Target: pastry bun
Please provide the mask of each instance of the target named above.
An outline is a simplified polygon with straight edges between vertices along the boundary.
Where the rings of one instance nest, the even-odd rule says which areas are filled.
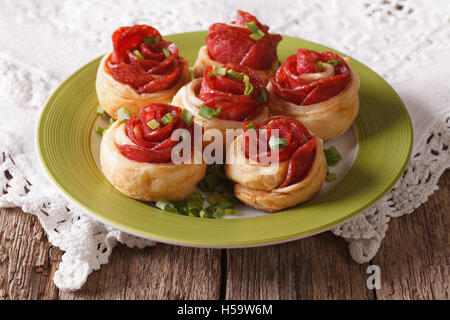
[[[148,163],[131,160],[124,156],[117,147],[116,144],[132,144],[125,132],[125,128],[126,124],[116,121],[104,134],[101,144],[100,155],[101,168],[105,177],[120,192],[132,198],[140,200],[153,202],[163,199],[170,201],[178,201],[185,198],[194,192],[197,184],[204,176],[206,172],[206,164],[193,164],[193,158],[191,164],[155,163]]]
[[[178,90],[185,84],[189,82],[191,77],[187,62],[184,58],[179,57],[184,63],[184,67],[178,81],[170,89],[162,90],[158,92],[138,94],[134,88],[127,84],[122,83],[114,79],[112,75],[109,71],[106,62],[110,57],[112,53],[108,53],[103,58],[100,63],[97,74],[96,83],[96,88],[99,104],[112,118],[117,119],[117,112],[120,108],[125,107],[129,110],[131,114],[138,115],[141,108],[150,103],[155,103],[159,102],[164,103],[169,103]]]
[[[234,187],[235,196],[240,200],[249,206],[268,212],[276,212],[299,204],[308,200],[316,194],[320,189],[324,182],[327,170],[327,166],[325,156],[323,152],[323,144],[322,139],[318,138],[315,146],[314,159],[309,170],[304,178],[300,182],[281,188],[277,188],[284,179],[288,169],[289,161],[282,162],[277,165],[265,164],[260,163],[247,158],[242,150],[242,146],[244,139],[242,134],[230,145],[227,154],[227,161],[225,167],[225,171],[228,177],[236,183]]]

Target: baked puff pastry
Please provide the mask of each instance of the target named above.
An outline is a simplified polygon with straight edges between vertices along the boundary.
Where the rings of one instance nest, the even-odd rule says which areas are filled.
[[[247,123],[243,128],[244,133],[233,141],[228,150],[225,171],[227,176],[236,183],[234,189],[236,197],[246,204],[257,209],[269,212],[274,212],[297,205],[310,199],[321,187],[326,176],[327,168],[326,160],[323,150],[323,143],[321,139],[313,135],[297,120],[283,116],[275,116],[266,120],[259,126],[253,123]]]
[[[248,67],[235,64],[227,64],[223,67],[210,66],[205,69],[203,78],[195,79],[180,89],[171,103],[184,108],[194,116],[194,121],[205,130],[212,129],[217,129],[221,131],[224,143],[225,145],[226,129],[240,129],[245,121],[251,121],[256,123],[260,123],[266,119],[269,115],[267,104],[268,100],[267,92],[258,74]]]
[[[282,39],[281,35],[268,33],[269,27],[260,23],[257,18],[248,13],[238,10],[237,15],[237,19],[230,24],[220,23],[213,24],[209,29],[209,33],[206,38],[206,45],[200,49],[196,62],[193,69],[195,78],[202,77],[205,68],[214,65],[221,67],[227,63],[235,63],[247,66],[257,72],[264,84],[267,84],[269,78],[274,75],[280,64],[278,60],[276,51],[278,44]]]
[[[187,61],[179,55],[178,47],[174,43],[163,40],[161,35],[155,28],[145,25],[137,25],[130,27],[121,27],[112,34],[113,51],[105,55],[101,61],[98,69],[96,81],[96,89],[99,103],[110,116],[117,120],[117,111],[124,106],[134,115],[138,115],[141,108],[147,104],[157,102],[168,103],[179,89],[191,79]]]
[[[298,49],[297,54],[288,57],[278,70],[275,76],[271,78],[267,87],[269,94],[269,107],[271,114],[290,116],[302,122],[311,132],[324,140],[329,140],[339,137],[349,128],[358,113],[359,105],[358,91],[360,82],[358,75],[350,69],[346,59],[341,58],[336,54],[329,52],[320,53],[305,49]]]
[[[122,193],[135,199],[147,201],[158,201],[162,199],[170,201],[178,201],[184,199],[193,192],[197,184],[204,176],[206,172],[206,164],[194,164],[193,153],[183,155],[182,159],[189,159],[176,165],[172,160],[172,156],[179,141],[174,138],[174,131],[178,129],[184,129],[192,141],[193,123],[189,127],[179,116],[182,110],[178,107],[162,104],[151,104],[142,108],[139,119],[133,115],[126,123],[116,122],[105,132],[101,143],[100,156],[101,168],[104,175],[113,186]]]

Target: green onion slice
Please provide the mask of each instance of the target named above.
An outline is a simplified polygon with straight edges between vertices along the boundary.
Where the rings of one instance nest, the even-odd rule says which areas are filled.
[[[271,136],[269,140],[269,146],[271,150],[274,150],[279,149],[283,147],[288,145],[286,138],[278,138],[274,136]]]
[[[123,107],[117,111],[117,115],[118,119],[121,123],[128,121],[131,117],[130,111],[125,107]]]
[[[106,114],[104,110],[104,109],[100,106],[98,106],[96,111],[98,115],[102,116],[103,118]]]
[[[163,199],[156,202],[156,206],[160,209],[164,211],[178,213],[178,211],[173,204],[168,201],[164,199]]]
[[[95,129],[96,133],[100,134],[98,135],[103,135],[104,131],[104,128],[100,127],[101,126],[96,126]]]
[[[316,61],[315,63],[318,67],[321,72],[323,69],[323,65],[322,61]]]
[[[324,149],[324,153],[326,158],[327,164],[329,166],[334,166],[338,164],[342,159],[342,157],[338,151],[335,146],[331,146],[330,148],[326,149]]]
[[[169,58],[171,54],[169,50],[165,48],[162,48],[162,52],[163,52],[166,58]]]
[[[256,25],[255,21],[252,21],[245,23],[245,25],[252,33],[256,33],[259,29],[260,30],[258,26]]]
[[[160,124],[156,119],[152,119],[152,120],[147,122],[147,124],[151,129],[155,129],[160,126]]]
[[[265,36],[265,33],[261,30],[259,28],[254,21],[250,21],[252,22],[245,23],[246,27],[253,33],[249,35],[250,38],[256,41],[257,41]]]
[[[199,110],[198,115],[204,118],[209,120],[215,115],[216,115],[218,111],[220,114],[220,109],[216,110],[205,105],[201,105],[200,109]]]
[[[332,65],[335,66],[339,65],[341,62],[342,61],[335,59],[331,59],[333,60],[328,60],[327,63]]]
[[[217,75],[222,76],[226,76],[227,72],[227,69],[223,67],[218,67],[217,65],[213,65],[212,69],[210,73],[210,77],[216,76]]]
[[[134,55],[143,60],[145,59],[141,53],[139,52],[141,51],[135,50],[133,52]]]
[[[172,114],[168,113],[161,118],[161,123],[162,121],[163,125],[166,125],[172,122],[173,120]]]
[[[155,37],[151,38],[146,38],[144,39],[144,43],[151,45],[151,44],[155,44],[159,42],[159,38]]]
[[[247,125],[246,124],[246,128],[247,132],[249,130],[256,130],[256,126],[252,123],[251,123]]]
[[[188,127],[190,127],[194,118],[194,116],[187,110],[183,108],[180,114],[180,118],[185,122]]]
[[[228,69],[230,70],[227,70],[227,75],[231,76],[232,78],[239,79],[243,78],[245,75],[244,73],[238,72],[232,69]]]

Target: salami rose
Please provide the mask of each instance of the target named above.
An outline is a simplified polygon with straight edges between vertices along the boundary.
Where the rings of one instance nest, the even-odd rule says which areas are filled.
[[[358,88],[360,83],[358,75],[349,67],[347,58],[343,58],[332,52],[320,52],[304,49],[297,49],[297,54],[288,57],[279,68],[275,76],[271,78],[267,87],[270,99],[269,108],[273,115],[284,115],[297,119],[308,128],[310,132],[324,140],[330,140],[339,137],[350,127],[358,112],[359,108]]]
[[[327,168],[326,160],[323,151],[323,143],[321,139],[313,135],[297,120],[283,116],[274,116],[259,124],[249,122],[243,125],[243,134],[236,138],[228,149],[225,170],[227,177],[236,182],[234,189],[236,197],[248,205],[264,211],[273,212],[294,206],[311,198],[321,187],[325,179]]]
[[[247,119],[251,119],[262,110],[267,103],[263,96],[265,92],[264,86],[258,75],[248,67],[229,63],[223,69],[223,76],[213,72],[213,67],[208,67],[205,71],[201,86],[200,92],[198,97],[204,102],[204,105],[216,110],[221,109],[220,114],[216,117],[226,120],[243,121]]]
[[[344,89],[350,81],[351,74],[350,69],[346,61],[333,52],[326,52],[320,53],[305,49],[298,49],[297,54],[288,57],[278,70],[275,77],[271,78],[270,81],[277,95],[285,100],[302,106],[314,104],[327,100],[336,95]],[[317,79],[310,74],[318,74]],[[329,72],[322,77],[319,74]]]
[[[139,119],[134,116],[127,122],[126,129],[126,134],[133,144],[123,145],[117,145],[117,147],[123,155],[132,160],[140,162],[155,163],[167,163],[171,161],[171,156],[172,148],[180,142],[172,138],[172,133],[177,129],[185,129],[189,130],[192,137],[193,129],[193,123],[189,128],[180,117],[181,109],[177,107],[163,104],[156,103],[145,106],[141,110]]]
[[[130,85],[140,94],[145,93],[151,93],[163,90],[170,89],[178,80],[184,67],[185,61],[179,57],[178,48],[174,43],[163,40],[160,34],[155,28],[145,25],[136,25],[131,27],[122,27],[116,30],[112,36],[113,44],[113,53],[107,64],[110,72],[117,81]]]
[[[243,135],[247,138],[244,147],[244,151],[247,158],[253,158],[260,162],[263,159],[269,159],[274,149],[278,152],[278,162],[289,161],[288,171],[284,181],[280,184],[279,188],[285,187],[298,182],[305,176],[312,164],[317,137],[312,136],[304,126],[298,121],[292,118],[281,116],[275,116],[266,120],[259,127],[256,123],[251,126],[247,122],[243,127],[243,131],[247,133],[250,127],[255,134],[255,139],[251,139],[251,135]],[[256,155],[250,154],[250,150],[258,151]],[[266,145],[262,149],[262,144]],[[274,129],[277,133],[274,135]],[[251,149],[251,143],[254,144]]]
[[[209,55],[216,61],[223,63],[236,63],[248,66],[254,69],[262,70],[270,68],[272,63],[277,57],[276,51],[278,43],[283,39],[280,35],[268,33],[269,27],[260,23],[257,18],[248,13],[238,10],[236,20],[230,24],[218,23],[212,25],[209,30],[209,33],[206,39],[207,47]],[[254,32],[245,25],[253,21],[261,32],[262,37],[254,39],[251,36]]]

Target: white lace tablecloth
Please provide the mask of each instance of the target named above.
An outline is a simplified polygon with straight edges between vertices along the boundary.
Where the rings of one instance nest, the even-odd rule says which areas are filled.
[[[59,289],[78,290],[85,282],[90,273],[106,263],[117,240],[131,246],[143,247],[155,243],[133,237],[95,221],[67,200],[49,183],[38,162],[34,144],[36,123],[40,110],[56,86],[81,66],[109,50],[111,44],[110,35],[119,26],[143,23],[157,27],[163,35],[188,31],[205,30],[214,22],[233,20],[237,8],[251,12],[271,27],[273,32],[294,36],[321,43],[347,53],[372,68],[392,84],[408,108],[414,125],[414,149],[407,170],[395,187],[380,201],[366,211],[335,229],[332,233],[347,239],[353,259],[361,263],[369,261],[376,253],[388,227],[389,220],[411,212],[427,200],[428,196],[436,190],[439,177],[449,167],[450,119],[450,1],[401,0],[277,1],[155,1],[143,0],[114,2],[105,0],[91,1],[70,0],[64,1],[8,1],[2,0],[0,14],[0,207],[21,207],[23,211],[37,216],[46,232],[51,243],[65,251],[54,280]]]

